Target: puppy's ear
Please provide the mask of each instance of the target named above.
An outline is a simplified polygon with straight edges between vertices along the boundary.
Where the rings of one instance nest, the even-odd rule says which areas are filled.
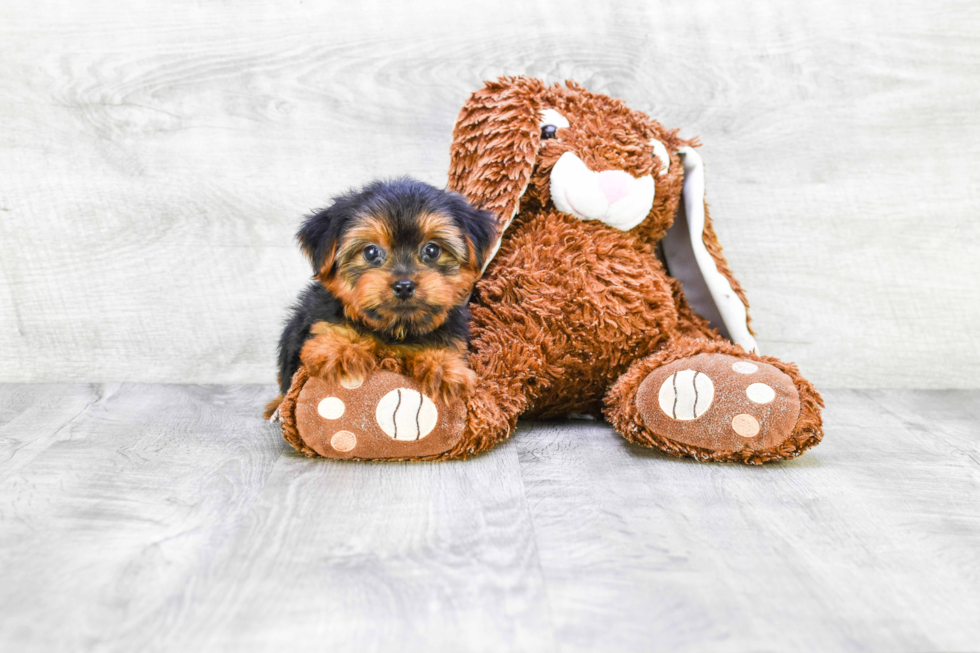
[[[313,269],[314,278],[325,281],[333,274],[335,259],[340,239],[352,215],[350,197],[345,196],[338,199],[329,207],[306,217],[296,236]]]
[[[496,240],[487,254],[483,255],[485,264],[496,250],[500,237],[518,211],[520,199],[529,185],[540,141],[540,94],[545,87],[542,81],[526,77],[502,78],[495,82],[487,82],[484,88],[474,93],[462,108],[454,128],[448,189],[461,193],[476,206],[489,211],[494,215],[497,226]]]
[[[474,220],[465,231],[467,242],[472,252],[471,256],[474,269],[481,272],[485,269],[491,257],[495,253],[501,236],[502,230],[497,224],[492,213],[471,207],[472,211],[479,215],[478,219]]]
[[[463,196],[456,193],[451,193],[451,212],[466,242],[468,253],[468,266],[478,272],[482,272],[498,240],[500,229],[493,213],[489,211],[478,209],[469,203]]]

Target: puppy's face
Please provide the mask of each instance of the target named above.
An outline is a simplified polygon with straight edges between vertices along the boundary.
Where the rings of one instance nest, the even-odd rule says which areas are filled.
[[[461,196],[436,189],[421,183],[402,180],[391,184],[375,184],[360,193],[342,197],[329,209],[308,219],[299,236],[317,271],[317,278],[343,303],[346,317],[398,339],[427,333],[441,326],[452,308],[465,302],[482,268],[495,228],[490,215],[472,208]]]
[[[384,213],[360,216],[342,238],[338,246],[336,270],[326,281],[327,288],[344,303],[348,318],[359,320],[371,328],[389,333],[397,338],[428,332],[442,325],[450,309],[464,302],[478,276],[466,237],[448,216],[425,211],[408,220],[398,220]]]

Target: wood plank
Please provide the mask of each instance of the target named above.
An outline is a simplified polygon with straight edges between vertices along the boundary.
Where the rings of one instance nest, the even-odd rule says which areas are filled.
[[[294,453],[257,413],[272,389],[268,386],[226,387],[122,385],[91,389],[62,390],[59,401],[88,405],[65,427],[38,424],[26,437],[51,442],[37,456],[16,466],[0,464],[0,615],[0,650],[301,650],[356,646],[369,650],[553,650],[550,621],[514,446],[506,446],[469,463],[377,465],[308,460]],[[23,404],[24,387],[0,388],[0,406]],[[51,402],[52,389],[35,385],[34,400],[41,406]]]
[[[293,453],[255,413],[270,387],[124,386],[0,386],[0,436],[9,454],[0,460],[0,615],[0,648],[14,650],[297,650],[329,648],[478,651],[483,650],[969,650],[980,635],[980,479],[977,455],[980,394],[974,392],[828,391],[827,441],[796,461],[759,468],[680,461],[627,444],[604,423],[526,423],[512,442],[472,461],[443,464],[363,464],[307,460]]]
[[[839,390],[827,393],[826,441],[798,460],[760,468],[679,461],[626,443],[607,424],[527,424],[517,442],[559,644],[563,651],[842,650],[940,651],[973,649],[980,637],[980,481],[975,452],[980,419],[949,407],[980,404],[980,395],[881,391],[872,393]]]
[[[71,423],[96,403],[100,398],[99,389],[94,386],[70,385],[19,385],[5,384],[0,386],[0,471],[8,473],[28,463],[53,443],[71,437]]]
[[[704,142],[709,198],[726,253],[751,299],[763,350],[794,361],[819,384],[841,387],[978,387],[980,352],[972,336],[980,319],[980,199],[974,190],[980,166],[980,6],[970,0],[731,4],[705,0],[666,5],[635,0],[610,3],[568,2],[559,9],[515,0],[475,4],[439,0],[423,3],[202,3],[190,0],[124,6],[117,0],[4,0],[0,19],[0,306],[0,380],[268,382],[274,378],[273,351],[284,311],[309,274],[292,238],[300,216],[342,189],[378,176],[410,173],[435,184],[444,184],[452,124],[463,101],[486,77],[526,73],[553,81],[571,78],[617,97]]]
[[[365,464],[308,460],[293,454],[283,456],[269,480],[261,500],[233,546],[238,550],[223,566],[203,604],[218,596],[227,596],[222,606],[175,643],[176,650],[202,649],[240,650],[248,647],[278,650],[284,640],[310,650],[435,651],[555,651],[549,608],[514,446],[504,446],[487,455],[468,462]]]
[[[155,641],[187,619],[184,596],[206,578],[217,551],[222,551],[245,517],[283,448],[264,426],[255,410],[270,388],[125,385],[99,388],[99,399],[76,417],[40,455],[13,469],[0,466],[0,565],[5,571],[0,590],[0,613],[4,614],[3,648],[11,650],[153,650]],[[38,385],[34,395],[43,405],[50,390]]]

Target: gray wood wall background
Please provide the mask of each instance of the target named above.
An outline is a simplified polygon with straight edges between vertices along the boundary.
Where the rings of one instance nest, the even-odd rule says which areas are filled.
[[[588,2],[310,2],[259,0],[235,3],[5,0],[0,6],[0,381],[272,382],[274,347],[285,309],[309,273],[291,237],[302,214],[347,187],[378,176],[409,174],[444,185],[452,125],[462,102],[484,79],[525,73],[555,82],[571,77],[703,139],[710,202],[729,261],[748,290],[762,350],[799,363],[805,374],[824,386],[980,387],[980,162],[980,5],[974,1],[725,2],[714,0]]]

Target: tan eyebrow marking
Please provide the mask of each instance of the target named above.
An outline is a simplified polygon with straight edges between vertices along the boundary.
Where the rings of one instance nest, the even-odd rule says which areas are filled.
[[[456,224],[448,217],[438,213],[425,213],[419,217],[419,225],[423,235],[423,243],[432,240],[437,240],[443,243],[455,257],[463,261],[467,260],[468,250],[466,241]]]

